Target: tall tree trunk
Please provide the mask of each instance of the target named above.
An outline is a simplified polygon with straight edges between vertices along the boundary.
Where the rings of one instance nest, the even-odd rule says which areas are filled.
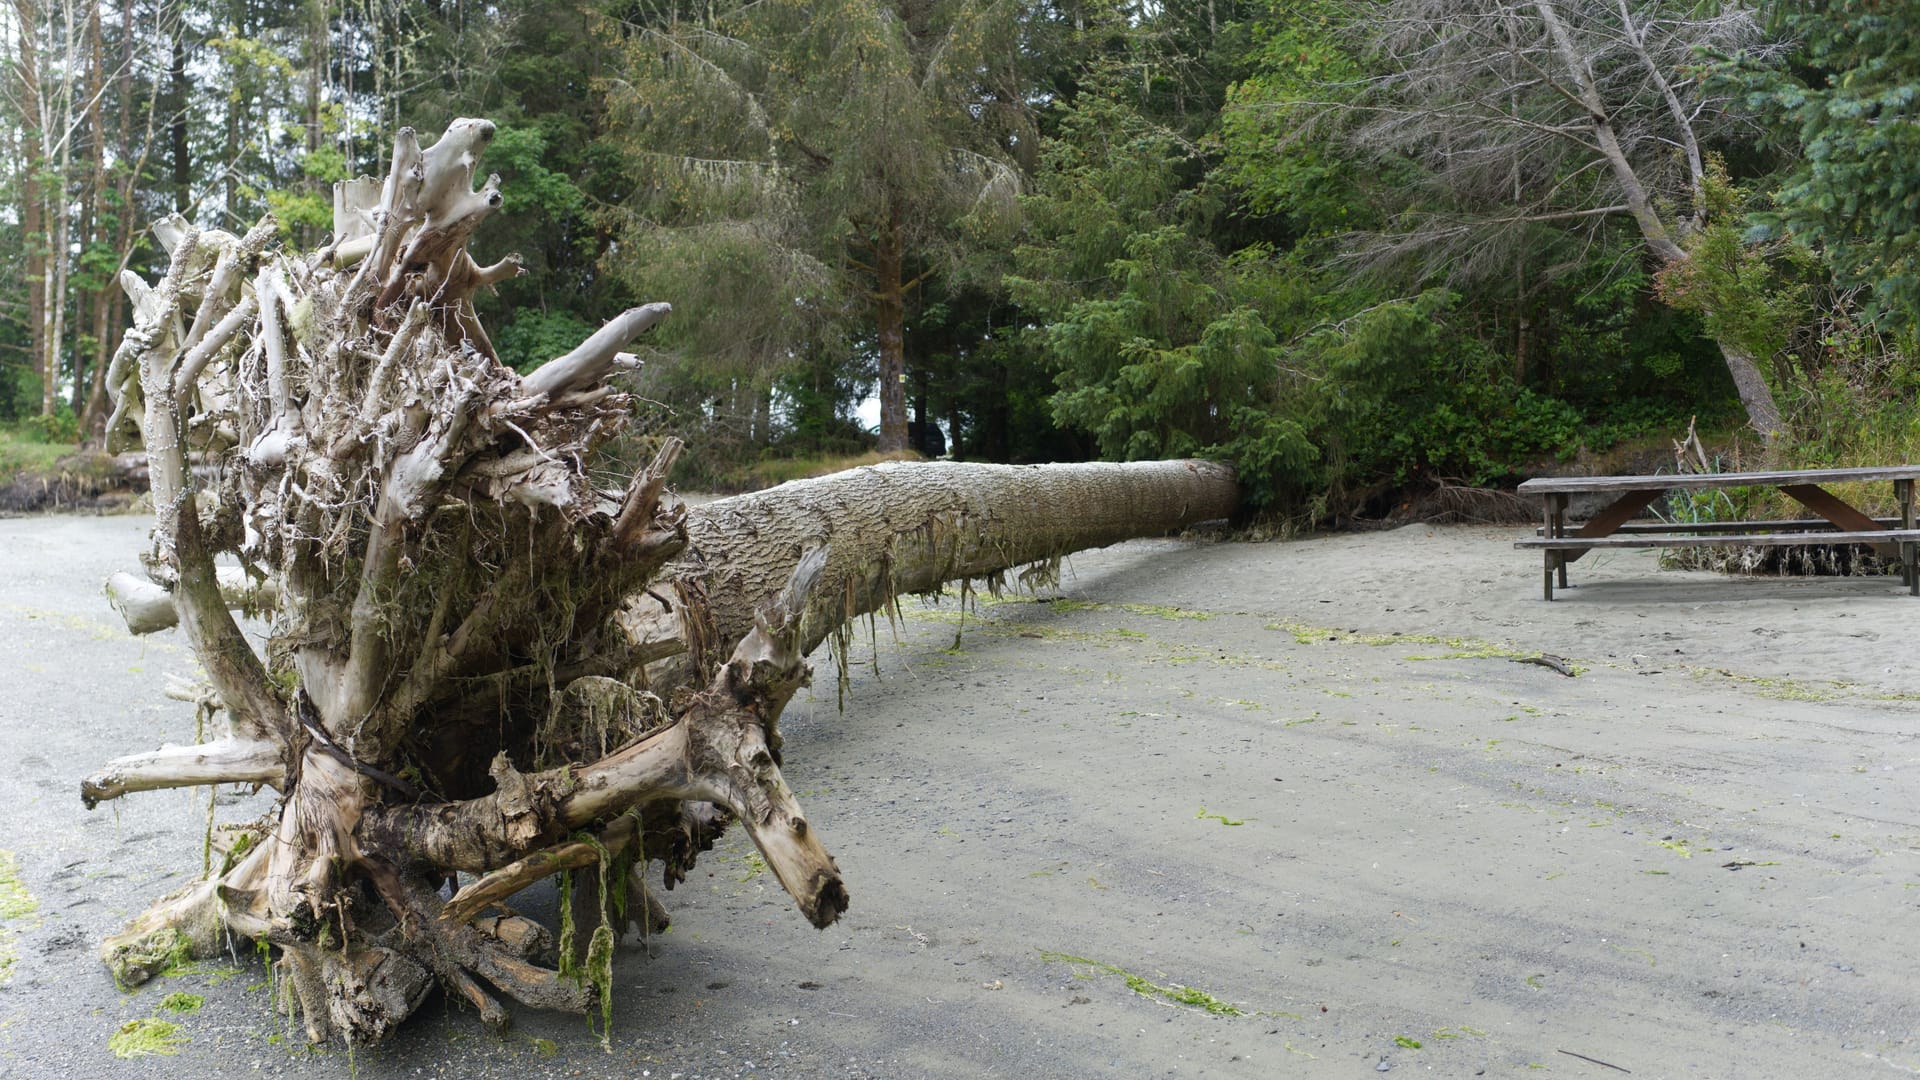
[[[876,341],[879,357],[879,379],[880,427],[878,448],[883,454],[907,449],[908,439],[905,394],[904,324],[905,312],[904,267],[904,229],[898,209],[891,211],[887,222],[874,244]]]
[[[102,119],[102,106],[107,61],[101,24],[101,5],[97,2],[88,8],[86,61],[87,69],[83,130],[87,148],[87,177],[82,192],[80,241],[83,253],[104,248],[103,211],[108,185],[105,162],[106,131]],[[72,413],[82,421],[80,429],[83,440],[88,432],[86,411],[94,373],[105,355],[104,329],[108,294],[119,292],[118,283],[98,274],[89,280],[87,292],[74,298],[76,326],[87,325],[89,347],[83,350],[77,341],[72,351],[74,371],[69,403]]]
[[[45,367],[47,351],[46,331],[47,231],[43,145],[45,138],[45,105],[37,33],[41,22],[35,0],[14,0],[17,41],[16,78],[22,105],[21,160],[17,163],[21,173],[22,215],[31,369],[42,388],[49,386],[52,380]]]
[[[244,106],[241,93],[235,92],[225,95],[223,159],[226,165],[223,180],[223,208],[230,221],[238,222],[240,211],[239,203],[240,111]],[[238,78],[238,66],[229,65],[230,77]]]
[[[147,103],[145,134],[137,150],[132,142],[135,42],[139,30],[136,20],[135,0],[121,0],[120,19],[122,48],[117,67],[118,100],[116,106],[115,139],[116,170],[112,184],[117,212],[111,250],[121,252],[118,269],[124,269],[132,255],[135,216],[134,192],[149,156],[160,93],[151,90]],[[107,283],[105,309],[95,308],[95,358],[91,369],[90,390],[81,424],[82,438],[104,445],[106,422],[110,408],[105,382],[109,361],[117,350],[124,321],[125,297],[116,281]]]
[[[72,255],[71,251],[73,216],[69,211],[67,185],[72,173],[72,152],[76,127],[74,111],[75,73],[68,69],[61,79],[58,168],[45,190],[48,201],[46,215],[52,226],[53,244],[48,256],[48,274],[43,322],[47,325],[45,367],[46,377],[43,383],[42,415],[52,416],[58,399],[61,358],[68,351],[66,339]],[[70,61],[77,50],[71,5],[78,0],[68,0],[65,29],[69,45],[68,56]]]
[[[1753,356],[1732,342],[1723,340],[1718,343],[1724,360],[1749,419],[1749,423],[1761,436],[1765,443],[1772,444],[1785,434],[1785,425],[1767,379]]]
[[[188,122],[191,89],[188,83],[187,29],[183,12],[184,0],[171,0],[168,9],[171,14],[169,32],[170,56],[168,76],[168,130],[174,211],[185,216],[192,208],[192,174]]]

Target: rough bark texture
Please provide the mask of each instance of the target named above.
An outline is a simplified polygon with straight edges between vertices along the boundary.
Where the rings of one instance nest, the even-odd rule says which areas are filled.
[[[339,185],[332,242],[307,256],[273,250],[270,220],[241,236],[199,231],[177,217],[156,227],[172,262],[159,284],[124,277],[137,317],[108,371],[113,437],[145,439],[157,520],[145,578],[116,574],[108,593],[138,633],[178,625],[207,673],[207,685],[170,688],[211,720],[209,742],[121,756],[81,783],[88,806],[157,788],[228,783],[272,785],[283,797],[268,820],[224,828],[220,872],[156,904],[100,949],[117,979],[138,983],[181,955],[222,955],[235,937],[268,942],[312,1040],[374,1041],[392,1031],[436,985],[461,997],[493,1025],[507,1022],[498,994],[535,1007],[587,1011],[611,992],[614,943],[625,928],[666,922],[643,872],[657,861],[670,888],[732,820],[742,823],[807,921],[824,928],[847,908],[847,887],[779,772],[779,715],[810,674],[803,657],[852,615],[885,605],[897,593],[1019,566],[1233,512],[1234,484],[1225,469],[1199,462],[1023,468],[949,465],[880,467],[713,505],[692,518],[664,489],[681,444],[666,438],[649,465],[613,491],[587,468],[630,419],[635,403],[608,383],[629,340],[669,314],[663,303],[633,309],[524,379],[498,363],[474,312],[472,292],[517,271],[513,258],[480,268],[464,245],[499,200],[496,179],[472,185],[492,124],[461,119],[428,148],[403,131],[387,178]],[[577,927],[552,968],[541,964],[552,936],[504,906],[520,889],[554,874],[571,875]],[[256,652],[231,609],[266,615],[270,633]],[[472,875],[449,901],[441,889],[458,874]]]
[[[1210,461],[1164,461],[1024,466],[944,462],[888,463],[714,502],[694,509],[687,518],[687,549],[663,571],[682,603],[665,602],[660,590],[635,596],[621,616],[637,647],[657,652],[668,642],[686,650],[654,664],[647,672],[657,687],[672,687],[710,671],[712,658],[753,627],[755,599],[778,589],[804,551],[831,543],[830,561],[800,630],[800,649],[808,654],[848,619],[877,610],[900,594],[929,592],[950,581],[983,578],[995,585],[1008,568],[1027,567],[1026,580],[1035,583],[1052,573],[1051,562],[1072,552],[1146,535],[1158,535],[1235,513],[1238,492],[1231,470]],[[699,625],[682,617],[697,612]]]
[[[882,228],[873,246],[875,286],[873,297],[876,316],[876,340],[879,362],[878,396],[880,408],[878,450],[885,454],[908,448],[908,435],[905,402],[905,296],[904,273],[905,246],[904,231],[896,209]]]

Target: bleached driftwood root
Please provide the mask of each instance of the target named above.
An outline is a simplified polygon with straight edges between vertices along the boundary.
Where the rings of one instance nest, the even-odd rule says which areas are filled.
[[[311,1039],[365,1043],[388,1035],[436,985],[503,1025],[503,999],[581,1013],[606,1004],[618,934],[667,922],[644,872],[657,862],[670,889],[731,821],[741,823],[809,923],[829,926],[849,902],[839,871],[781,775],[778,718],[810,674],[803,657],[833,628],[895,594],[1231,512],[1232,478],[1205,463],[1081,468],[1075,473],[885,470],[689,516],[665,489],[682,444],[660,439],[650,463],[613,490],[587,470],[629,422],[635,403],[610,382],[630,341],[669,315],[667,304],[640,305],[524,378],[500,364],[472,305],[473,293],[518,271],[514,256],[481,266],[467,241],[500,201],[497,179],[473,185],[492,124],[461,119],[430,147],[403,131],[387,178],[339,185],[333,241],[307,256],[276,250],[271,220],[236,238],[172,220],[157,228],[172,258],[161,282],[125,281],[138,315],[110,374],[117,438],[144,437],[157,519],[145,578],[116,574],[107,591],[135,633],[177,626],[205,670],[206,684],[168,690],[200,708],[208,741],[121,756],[81,783],[88,806],[157,788],[218,784],[269,785],[281,795],[269,819],[230,830],[218,872],[156,904],[100,949],[117,979],[135,984],[180,958],[215,956],[237,937],[268,943]],[[554,936],[503,905],[530,884],[558,875],[573,886],[555,965],[545,959]],[[235,608],[268,621],[264,650],[240,631]],[[646,612],[673,594],[670,623]],[[449,900],[442,890],[460,873],[472,878]]]
[[[170,592],[158,583],[123,572],[111,575],[106,585],[109,601],[122,616],[130,633],[144,635],[172,628],[178,624],[179,616]],[[223,601],[228,608],[251,614],[268,612],[278,605],[279,583],[270,579],[254,580],[239,566],[216,567],[216,581]]]

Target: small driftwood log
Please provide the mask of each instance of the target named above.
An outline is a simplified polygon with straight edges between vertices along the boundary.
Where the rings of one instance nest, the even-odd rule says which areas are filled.
[[[220,871],[152,906],[100,949],[116,979],[137,984],[179,957],[223,955],[234,937],[269,943],[310,1039],[368,1043],[389,1034],[437,985],[471,1004],[490,1025],[508,1020],[499,998],[581,1013],[605,1003],[617,935],[667,919],[644,874],[656,862],[670,888],[731,821],[742,824],[808,922],[824,928],[847,908],[845,883],[780,773],[779,715],[810,674],[804,656],[849,619],[895,596],[1233,512],[1229,472],[1199,461],[1029,469],[934,465],[877,469],[719,503],[691,516],[664,487],[682,445],[671,438],[618,490],[589,481],[589,468],[628,423],[636,403],[608,382],[630,340],[668,316],[667,304],[639,306],[524,378],[500,364],[472,305],[473,293],[518,271],[513,256],[481,267],[466,242],[499,202],[498,181],[473,182],[492,124],[461,119],[428,148],[403,131],[388,176],[338,185],[333,240],[308,255],[277,249],[271,219],[237,238],[172,219],[155,227],[172,259],[156,285],[127,274],[137,320],[111,365],[115,439],[144,441],[157,518],[143,576],[116,574],[107,591],[136,633],[178,626],[206,671],[207,684],[168,689],[216,721],[207,742],[121,756],[81,783],[88,806],[157,788],[220,784],[270,785],[281,797],[268,819],[224,827]],[[579,936],[563,932],[558,966],[541,965],[553,935],[505,907],[521,889],[556,874],[570,878]],[[262,650],[241,633],[234,609],[268,621]]]

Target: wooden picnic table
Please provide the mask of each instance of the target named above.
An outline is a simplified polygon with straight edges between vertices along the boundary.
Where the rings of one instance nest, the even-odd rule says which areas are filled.
[[[1560,587],[1567,587],[1566,566],[1595,548],[1671,547],[1716,544],[1759,546],[1854,543],[1870,545],[1881,557],[1901,561],[1904,582],[1912,595],[1920,596],[1920,573],[1915,557],[1920,535],[1915,523],[1914,481],[1920,478],[1920,465],[1726,473],[1539,478],[1521,483],[1519,493],[1543,497],[1544,525],[1535,539],[1518,541],[1516,548],[1543,550],[1545,560],[1544,595],[1551,602],[1557,576]],[[1669,492],[1772,486],[1819,516],[1807,519],[1715,522],[1634,522],[1654,501]],[[1826,489],[1825,484],[1891,481],[1900,512],[1898,518],[1873,518]],[[1572,525],[1566,520],[1569,498],[1575,495],[1611,496],[1613,500],[1585,521]]]

